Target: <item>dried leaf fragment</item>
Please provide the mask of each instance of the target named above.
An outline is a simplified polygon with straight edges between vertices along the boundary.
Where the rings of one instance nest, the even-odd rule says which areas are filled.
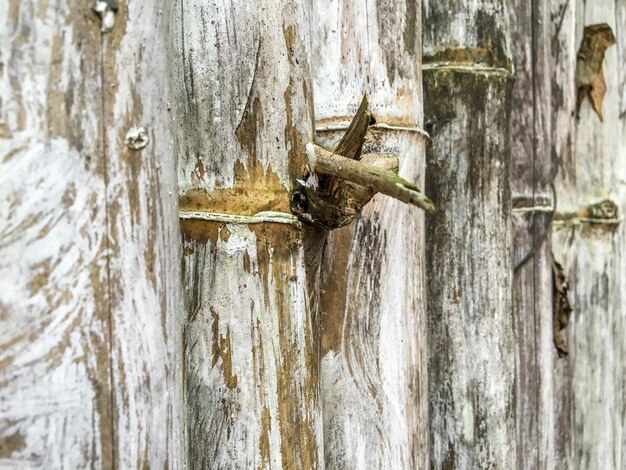
[[[603,120],[602,105],[604,96],[606,92],[606,85],[602,65],[604,60],[606,49],[615,43],[615,37],[609,25],[604,23],[585,27],[582,40],[577,57],[576,76],[577,98],[577,117],[579,116],[580,108],[585,95],[589,97],[593,107],[602,122]]]
[[[568,297],[568,284],[566,280],[564,271],[561,265],[552,257],[553,285],[553,335],[554,343],[560,358],[568,354],[568,348],[563,330],[568,326],[572,309]]]

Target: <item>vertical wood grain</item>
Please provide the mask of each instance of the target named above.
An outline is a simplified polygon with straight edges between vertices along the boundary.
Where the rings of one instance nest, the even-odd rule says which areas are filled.
[[[174,160],[168,133],[170,118],[164,110],[167,82],[165,49],[156,47],[165,33],[155,4],[129,8],[122,2],[113,33],[101,35],[99,19],[84,2],[1,2],[3,24],[1,41],[0,158],[2,187],[0,237],[0,323],[0,464],[11,467],[46,468],[180,467],[181,460],[178,421],[180,406],[178,363],[180,356],[179,322],[176,312],[179,284],[177,246],[177,219]],[[124,137],[130,126],[143,125],[152,131],[147,148],[133,153],[125,148]]]
[[[555,127],[564,125],[552,118],[560,113],[564,103],[562,99],[551,99],[559,94],[561,84],[555,84],[556,91],[552,93],[552,79],[558,55],[569,67],[573,53],[561,41],[561,30],[565,33],[572,24],[573,11],[566,2],[546,2],[540,0],[531,2],[512,2],[509,7],[515,75],[511,124],[512,191],[514,231],[514,264],[517,269],[514,278],[514,309],[517,344],[516,390],[517,418],[518,468],[569,468],[569,448],[558,443],[568,442],[571,428],[569,417],[569,361],[567,357],[559,358],[554,342],[553,326],[551,233],[552,229],[550,208],[555,204],[552,181],[558,168],[562,152],[571,151],[571,140],[565,139],[557,144],[554,135],[565,134],[567,126],[562,130]]]
[[[423,227],[423,212],[378,194],[352,225],[334,231],[330,234],[323,258],[321,291],[322,351],[321,374],[324,417],[325,466],[334,469],[385,468],[392,469],[426,468],[427,464],[426,338],[425,331]],[[313,67],[317,139],[331,147],[341,133],[337,130],[348,123],[366,92],[376,124],[371,130],[364,151],[391,152],[400,156],[400,175],[421,186],[424,174],[420,59],[421,43],[420,2],[400,1],[315,2],[313,13]],[[400,126],[404,129],[387,129],[384,125]]]
[[[313,292],[308,288],[312,281],[305,262],[306,233],[289,213],[289,193],[293,178],[304,177],[305,145],[312,140],[312,97],[309,64],[309,3],[304,1],[236,0],[227,2],[179,1],[174,5],[174,50],[179,51],[173,62],[175,81],[176,152],[179,158],[179,201],[182,211],[217,212],[234,216],[252,216],[265,210],[280,214],[287,223],[269,222],[250,223],[237,217],[221,220],[186,219],[182,221],[184,309],[184,368],[187,465],[191,468],[323,468],[316,327]]]
[[[0,185],[2,189],[0,233],[0,464],[11,467],[109,467],[113,464],[110,364],[110,298],[108,290],[108,230],[106,216],[106,170],[102,148],[100,33],[97,19],[86,6],[83,10],[68,2],[56,4],[4,0],[0,5],[1,21]]]
[[[624,464],[624,364],[626,351],[623,332],[626,324],[625,292],[624,285],[625,260],[623,255],[625,238],[623,222],[618,225],[586,224],[575,226],[556,226],[553,237],[555,256],[563,264],[570,287],[572,308],[571,327],[568,335],[572,371],[571,400],[572,438],[571,442],[572,468],[622,468]],[[591,2],[577,1],[575,5],[575,27],[568,31],[575,50],[579,48],[585,26],[607,22],[620,43],[607,49],[603,66],[607,90],[603,104],[604,122],[600,121],[587,99],[583,101],[578,119],[570,117],[575,108],[575,99],[570,92],[570,103],[561,111],[560,120],[572,119],[575,130],[574,140],[575,150],[561,161],[563,171],[557,178],[558,208],[561,212],[573,211],[608,198],[616,202],[621,218],[626,208],[624,195],[625,165],[623,94],[624,61],[623,56],[624,7],[622,3],[609,1]],[[558,135],[561,141],[570,136],[560,131]],[[570,62],[569,76],[573,76],[574,64]]]
[[[426,149],[426,193],[432,196],[439,211],[426,221],[426,258],[427,262],[430,425],[430,463],[433,468],[512,468],[516,462],[514,380],[515,354],[512,307],[509,163],[509,129],[511,76],[505,3],[498,1],[473,1],[423,2],[424,48],[424,108],[426,127],[431,136]]]
[[[109,293],[111,297],[111,370],[114,429],[115,466],[121,468],[180,468],[182,464],[182,318],[180,314],[180,266],[176,164],[172,127],[170,79],[171,57],[179,51],[169,51],[171,7],[152,1],[120,3],[114,30],[102,36],[103,125],[107,170],[107,222],[109,226]],[[136,150],[127,145],[126,138],[133,128],[145,128],[148,138],[146,146]]]

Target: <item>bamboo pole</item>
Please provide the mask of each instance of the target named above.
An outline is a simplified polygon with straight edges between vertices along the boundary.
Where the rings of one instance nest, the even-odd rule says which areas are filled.
[[[515,347],[511,314],[511,295],[509,156],[509,117],[511,109],[511,61],[503,1],[496,0],[476,1],[451,0],[423,3],[425,125],[431,136],[427,146],[426,192],[437,206],[437,214],[427,217],[426,240],[428,282],[430,435],[431,453],[430,463],[433,468],[513,468],[516,460],[514,383]]]
[[[183,256],[184,316],[184,370],[187,465],[191,468],[315,468],[322,466],[321,411],[318,386],[318,358],[314,312],[315,292],[305,263],[316,256],[304,251],[307,234],[289,209],[291,182],[304,174],[306,161],[305,144],[312,140],[311,92],[309,78],[309,15],[307,1],[233,0],[216,5],[198,1],[176,3],[174,24],[176,81],[175,100]]]
[[[329,237],[322,266],[322,310],[321,372],[324,419],[325,464],[329,468],[426,468],[427,459],[426,348],[423,281],[424,271],[423,233],[423,213],[418,209],[378,194],[352,225],[333,231]],[[369,130],[363,152],[391,152],[400,158],[400,176],[420,186],[423,182],[423,150],[425,135],[422,129],[422,101],[420,77],[420,5],[418,1],[378,2],[365,0],[354,2],[313,3],[313,67],[317,140],[331,149],[359,106],[363,93],[367,93],[375,123]]]
[[[552,119],[567,106],[568,99],[553,99],[558,93],[553,94],[551,79],[555,70],[566,70],[571,62],[571,45],[561,41],[573,24],[573,8],[565,2],[550,2],[535,0],[531,2],[517,1],[509,3],[509,13],[516,80],[513,91],[513,113],[511,119],[511,138],[514,264],[514,314],[517,343],[517,379],[516,383],[518,463],[517,468],[523,469],[531,467],[548,468],[569,468],[569,436],[570,430],[568,402],[570,391],[569,359],[556,348],[553,308],[553,262],[550,241],[555,212],[556,195],[553,183],[562,153],[571,151],[571,139],[557,143],[555,136],[566,134],[561,128],[563,124]],[[556,86],[567,86],[573,77],[564,76]],[[569,89],[563,95],[568,97]]]
[[[626,343],[623,332],[626,327],[626,258],[623,254],[626,246],[626,228],[619,222],[626,208],[626,194],[623,183],[626,178],[625,152],[626,138],[624,64],[626,45],[622,36],[626,28],[626,6],[621,2],[598,1],[575,4],[571,12],[569,27],[563,30],[563,41],[568,41],[569,55],[559,58],[553,83],[558,98],[564,98],[555,118],[560,125],[554,129],[559,147],[572,141],[574,150],[562,152],[556,184],[558,198],[557,209],[561,214],[588,215],[589,207],[604,200],[612,201],[617,213],[609,220],[590,222],[583,216],[580,224],[554,223],[553,246],[556,261],[562,264],[568,285],[572,310],[567,328],[563,330],[563,340],[568,344],[571,380],[570,400],[565,404],[571,420],[571,430],[567,444],[571,450],[571,468],[623,468],[626,461],[624,376],[626,359]],[[606,93],[599,104],[583,87],[588,84],[589,71],[597,78],[601,67]],[[581,49],[582,43],[593,39],[595,32],[603,45],[604,57],[596,57],[588,47]],[[611,44],[610,36],[618,39],[618,44]]]

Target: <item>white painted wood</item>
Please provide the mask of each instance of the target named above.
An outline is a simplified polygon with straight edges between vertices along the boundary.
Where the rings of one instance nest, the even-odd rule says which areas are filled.
[[[169,119],[162,99],[167,86],[165,50],[150,36],[165,29],[157,5],[133,5],[129,13],[122,4],[113,31],[101,38],[99,19],[86,4],[9,1],[0,2],[0,188],[0,466],[5,468],[180,467],[181,460],[178,423],[180,376],[180,324],[175,308],[178,303],[178,257],[176,253],[177,225],[174,162],[168,136]],[[133,153],[124,148],[124,136],[132,126],[147,125],[152,139],[143,150]]]
[[[426,345],[424,295],[423,212],[387,197],[378,194],[353,224],[332,232],[325,249],[322,271],[322,353],[321,374],[324,415],[324,445],[326,466],[335,469],[356,469],[365,468],[398,469],[426,468],[427,461]],[[374,1],[313,3],[313,66],[316,124],[320,127],[348,123],[366,92],[377,124],[404,126],[405,130],[383,129],[372,130],[364,151],[394,152],[400,159],[400,175],[422,186],[424,135],[418,132],[422,125],[420,58],[421,38],[419,1]],[[325,131],[317,134],[319,141],[329,146],[341,133]]]
[[[111,297],[111,359],[112,405],[115,412],[114,459],[116,468],[181,468],[183,464],[182,411],[182,335],[183,319],[180,314],[180,264],[177,183],[170,97],[171,57],[179,52],[169,50],[172,8],[155,0],[120,4],[114,29],[103,37],[103,122],[106,146],[108,223],[110,236],[109,293]],[[136,151],[126,142],[127,136],[137,128],[145,128],[148,143]]]
[[[316,273],[306,272],[305,251],[306,232],[297,224],[276,223],[261,216],[252,219],[242,218],[262,211],[289,212],[289,191],[292,179],[304,177],[305,145],[312,140],[312,127],[309,58],[309,4],[304,1],[236,0],[216,3],[197,1],[175,3],[173,29],[177,54],[173,62],[175,90],[176,148],[179,160],[179,191],[182,211],[227,213],[240,223],[227,223],[224,216],[182,219],[183,246],[185,407],[187,465],[191,468],[279,468],[310,469],[323,467],[316,330],[314,311],[315,293],[309,286]]]
[[[0,323],[0,465],[6,468],[69,467],[103,466],[112,464],[109,363],[109,301],[106,286],[107,281],[105,185],[101,151],[100,66],[98,58],[99,30],[96,17],[90,22],[72,12],[65,2],[57,8],[37,2],[6,1],[0,2],[1,34],[0,185]]]

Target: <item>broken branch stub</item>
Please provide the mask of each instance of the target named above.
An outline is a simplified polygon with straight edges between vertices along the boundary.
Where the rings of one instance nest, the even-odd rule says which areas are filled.
[[[431,213],[435,212],[435,205],[418,187],[398,176],[399,168],[398,156],[388,153],[369,153],[361,155],[363,143],[372,118],[368,108],[367,97],[364,96],[358,111],[340,142],[333,152],[313,143],[307,144],[306,149],[308,157],[310,174],[292,194],[291,203],[292,210],[301,220],[321,226],[327,229],[339,228],[352,222],[374,195],[379,192],[416,206]]]
[[[312,144],[307,144],[307,153],[313,169],[316,173],[335,176],[362,186],[368,189],[374,193],[379,192],[393,197],[403,202],[415,205],[431,213],[435,212],[434,203],[420,191],[418,187],[398,176],[398,157],[392,154],[365,154],[360,161],[355,161],[333,153],[318,145]],[[384,168],[383,164],[378,161],[390,160],[397,163],[395,172]],[[372,164],[367,163],[370,160]]]

